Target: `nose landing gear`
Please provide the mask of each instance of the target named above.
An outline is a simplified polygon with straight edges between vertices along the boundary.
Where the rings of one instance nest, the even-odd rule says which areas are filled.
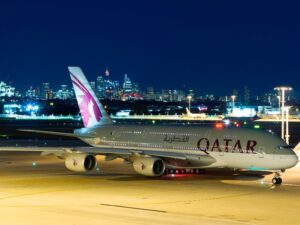
[[[286,170],[279,170],[281,171],[276,171],[275,174],[274,178],[272,179],[272,183],[275,185],[280,185],[282,182],[282,177],[281,179],[282,173]]]
[[[279,177],[275,177],[272,179],[272,183],[278,185],[282,183],[282,179]]]

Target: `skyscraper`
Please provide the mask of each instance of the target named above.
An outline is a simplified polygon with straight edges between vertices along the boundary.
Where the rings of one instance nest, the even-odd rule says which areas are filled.
[[[7,83],[1,82],[0,83],[0,97],[11,97],[15,96],[15,88],[11,86],[6,84]]]
[[[96,94],[98,98],[103,99],[105,97],[105,93],[104,80],[103,76],[99,76],[97,77],[96,86]]]
[[[30,87],[26,92],[25,95],[26,97],[31,99],[35,99],[39,97],[37,94],[37,93],[36,89],[31,86]]]
[[[71,90],[67,88],[67,85],[61,85],[61,89],[59,89],[56,93],[56,98],[61,99],[63,100],[72,98],[74,95],[73,89],[71,89]]]
[[[47,99],[45,100],[52,99],[53,99],[54,95],[53,91],[51,90],[50,85],[48,82],[44,82],[46,83],[43,83],[41,94],[41,96],[39,96],[43,99]]]
[[[248,87],[246,85],[244,88],[244,103],[245,105],[249,105],[250,103],[250,91]]]
[[[132,92],[132,83],[130,79],[127,74],[124,74],[124,76],[123,89],[125,94],[131,94]]]
[[[154,88],[152,87],[147,87],[146,92],[146,96],[144,97],[148,100],[155,100],[156,97],[154,92]]]
[[[105,73],[105,77],[109,77],[110,74],[108,68],[106,68]]]
[[[90,81],[90,85],[92,89],[94,92],[95,94],[96,92],[96,85],[95,81]]]

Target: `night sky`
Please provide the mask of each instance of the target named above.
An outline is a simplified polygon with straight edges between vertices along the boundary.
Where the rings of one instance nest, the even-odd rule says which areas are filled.
[[[300,3],[288,1],[173,1],[108,1],[28,0],[24,1],[0,0],[0,80],[11,83],[18,89],[24,90],[31,86],[41,86],[41,82],[49,82],[55,88],[64,83],[70,85],[67,65],[80,65],[90,80],[95,80],[97,75],[103,75],[106,67],[110,70],[111,79],[122,80],[125,72],[134,81],[139,82],[143,88],[153,86],[157,89],[163,88],[172,89],[193,88],[198,95],[209,93],[220,95],[231,94],[233,89],[238,89],[241,93],[245,84],[250,88],[251,94],[269,92],[276,85],[288,84],[300,91]]]

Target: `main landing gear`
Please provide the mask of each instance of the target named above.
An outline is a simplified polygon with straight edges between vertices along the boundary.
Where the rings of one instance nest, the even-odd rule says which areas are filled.
[[[272,179],[272,183],[275,185],[280,185],[282,182],[282,177],[281,179],[282,173],[285,171],[283,170],[279,170],[281,171],[276,171],[275,174],[274,178]]]

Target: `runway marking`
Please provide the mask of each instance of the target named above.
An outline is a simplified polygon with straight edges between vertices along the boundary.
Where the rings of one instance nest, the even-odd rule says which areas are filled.
[[[300,185],[298,184],[280,184],[286,186],[291,186],[300,187]]]
[[[144,208],[132,207],[119,205],[103,204],[99,204],[103,206],[114,207],[122,208],[131,209],[138,210],[149,211],[163,213],[167,213],[167,211],[160,210],[148,209]]]

